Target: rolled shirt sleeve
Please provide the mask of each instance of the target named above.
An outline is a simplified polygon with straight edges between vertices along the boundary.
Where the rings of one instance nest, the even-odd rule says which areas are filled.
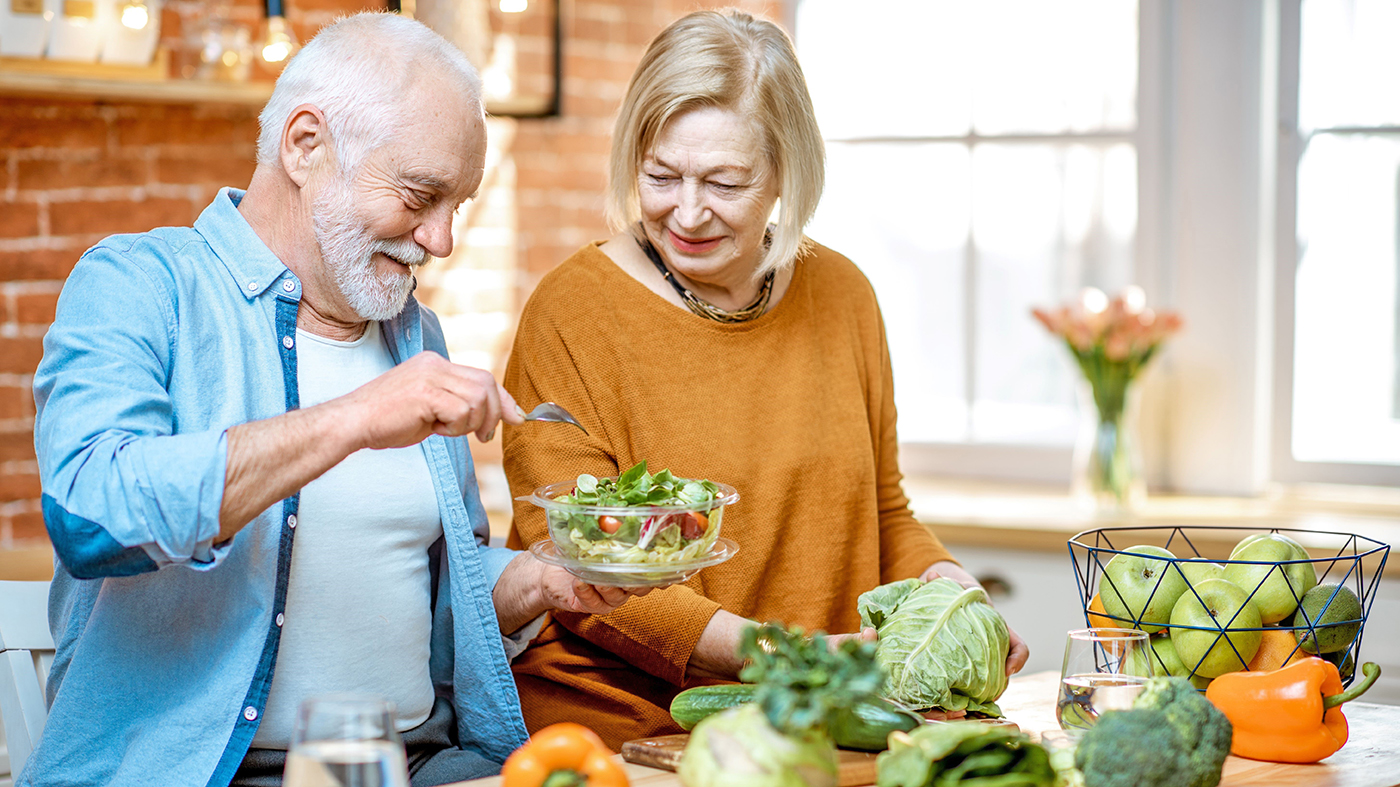
[[[206,569],[216,564],[228,547],[215,547],[224,486],[227,444],[223,427],[178,434],[168,387],[176,325],[171,284],[116,248],[100,245],[82,257],[64,286],[53,325],[44,339],[44,356],[35,374],[36,448],[42,485],[44,519],[56,552],[70,572],[79,578],[131,575],[174,564]]]

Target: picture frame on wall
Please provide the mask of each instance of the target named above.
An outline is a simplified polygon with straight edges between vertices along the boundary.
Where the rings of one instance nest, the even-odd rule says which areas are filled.
[[[390,0],[389,9],[421,21],[462,49],[481,74],[487,114],[495,116],[522,118],[552,117],[559,114],[560,97],[562,32],[559,0]]]

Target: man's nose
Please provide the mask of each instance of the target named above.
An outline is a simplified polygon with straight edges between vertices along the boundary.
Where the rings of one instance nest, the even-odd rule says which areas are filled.
[[[702,184],[693,182],[683,182],[680,191],[676,212],[678,221],[683,229],[698,229],[708,220],[708,211],[705,202]]]
[[[454,212],[444,207],[432,211],[413,233],[413,239],[435,257],[444,258],[451,254],[453,247],[453,239],[452,228]]]

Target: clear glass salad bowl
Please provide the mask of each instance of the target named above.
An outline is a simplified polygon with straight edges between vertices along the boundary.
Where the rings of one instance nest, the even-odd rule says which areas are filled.
[[[682,581],[703,568],[725,561],[739,549],[735,541],[719,538],[725,507],[739,500],[739,493],[728,485],[711,482],[694,482],[709,485],[702,500],[685,504],[655,505],[596,505],[573,502],[579,491],[577,481],[564,481],[540,487],[529,496],[518,498],[545,509],[550,540],[536,543],[530,549],[542,561],[562,567],[590,583],[624,587],[663,586]],[[601,485],[618,482],[618,478],[595,479]]]

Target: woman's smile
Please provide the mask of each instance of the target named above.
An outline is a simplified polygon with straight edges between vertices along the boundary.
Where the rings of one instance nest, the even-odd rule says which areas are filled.
[[[705,254],[715,249],[723,240],[724,236],[717,236],[706,238],[691,238],[680,235],[673,230],[668,230],[668,235],[672,246],[678,251],[684,254]]]

